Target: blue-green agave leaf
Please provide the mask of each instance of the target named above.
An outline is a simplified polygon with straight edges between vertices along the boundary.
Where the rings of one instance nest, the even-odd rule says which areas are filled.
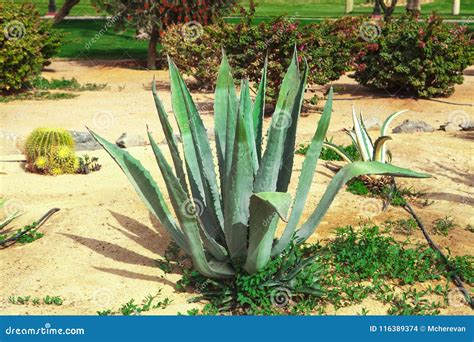
[[[251,274],[259,270],[265,266],[270,259],[273,240],[279,219],[286,221],[289,208],[291,204],[291,196],[289,193],[275,192],[256,193],[251,197],[250,206],[249,241],[247,260],[244,269]]]
[[[268,58],[266,56],[264,67],[262,71],[262,77],[258,89],[253,109],[253,114],[254,134],[256,141],[256,149],[258,161],[260,163],[262,151],[262,138],[263,122],[265,107],[266,78]]]
[[[190,177],[191,188],[194,198],[203,204],[203,208],[201,217],[209,234],[214,237],[221,236],[223,239],[223,214],[221,206],[221,201],[214,166],[212,153],[206,131],[193,100],[182,78],[173,62],[169,59],[169,66],[171,83],[172,101],[176,118],[182,134],[183,147],[188,168],[188,177]]]
[[[290,242],[296,229],[304,209],[313,179],[318,160],[321,152],[324,140],[326,136],[329,125],[332,112],[333,94],[333,89],[331,88],[329,92],[327,101],[326,101],[322,115],[318,123],[317,129],[309,146],[302,168],[298,183],[295,199],[288,223],[281,237],[275,245],[272,252],[272,256],[278,255],[287,247]]]
[[[356,177],[363,175],[383,175],[399,177],[424,178],[430,177],[430,175],[420,173],[407,169],[384,163],[376,162],[377,161],[367,162],[357,161],[343,167],[335,176],[331,181],[316,208],[307,220],[296,233],[296,241],[300,243],[304,242],[312,234],[319,224],[326,213],[330,205],[333,201],[338,192],[347,182]]]
[[[237,119],[238,101],[234,82],[228,61],[224,51],[221,52],[223,56],[220,66],[216,85],[214,105],[214,119],[216,146],[220,176],[221,188],[224,188],[225,177],[229,172],[230,164],[226,166],[227,150],[232,154],[235,132],[235,127]]]
[[[308,65],[305,59],[304,62],[304,66],[303,75],[300,81],[297,94],[294,100],[293,107],[291,111],[291,122],[286,133],[282,158],[281,168],[278,175],[277,188],[277,192],[286,192],[291,179],[295,150],[296,133],[298,120],[300,116],[303,100],[308,74]]]
[[[152,86],[152,92],[154,99],[159,119],[171,154],[176,173],[184,189],[188,188],[186,180],[186,176],[184,171],[182,159],[181,159],[176,139],[173,132],[171,125],[168,119],[168,116],[164,107],[156,92],[156,84],[155,79],[153,79]]]
[[[148,171],[142,165],[139,161],[131,156],[128,152],[109,142],[90,130],[89,131],[94,139],[104,148],[120,167],[132,184],[135,190],[146,206],[155,216],[182,249],[190,254],[190,249],[181,230],[170,212],[166,203],[160,190]]]
[[[243,120],[243,116],[240,113],[237,120],[234,146],[234,151],[232,155],[232,162],[229,175],[227,176],[225,188],[223,193],[224,201],[224,230],[227,246],[234,265],[243,265],[246,259],[248,238],[249,206],[253,188],[253,182],[254,176],[251,149],[248,142],[248,137],[247,126]]]
[[[252,110],[253,104],[250,96],[249,83],[248,78],[242,81],[240,98],[239,107],[239,111],[242,115],[244,122],[247,125],[246,129],[248,141],[251,151],[251,155],[253,166],[254,173],[255,175],[259,167],[256,148],[256,143],[254,131],[253,116]]]
[[[150,132],[147,133],[158,165],[165,181],[165,184],[180,225],[186,235],[187,229],[198,229],[201,234],[202,241],[207,250],[219,261],[224,261],[228,260],[227,253],[224,247],[218,244],[202,225],[196,214],[199,209],[190,210],[192,206],[195,205],[189,197],[187,193],[183,188],[177,177],[173,174],[172,170],[152,136]]]
[[[268,140],[255,181],[254,188],[254,192],[274,192],[277,187],[278,177],[282,163],[282,158],[287,131],[291,124],[293,106],[298,96],[299,87],[295,86],[300,84],[300,77],[298,67],[297,56],[294,54],[292,61],[284,78],[281,85],[275,111],[272,118],[272,122],[268,132]]]

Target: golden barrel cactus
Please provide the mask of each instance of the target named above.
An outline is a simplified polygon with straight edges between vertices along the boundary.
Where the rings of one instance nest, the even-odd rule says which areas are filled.
[[[27,139],[25,146],[25,151],[27,162],[27,170],[34,172],[55,175],[75,173],[79,166],[78,159],[75,154],[74,149],[74,141],[72,136],[67,130],[56,128],[38,128],[31,133]]]

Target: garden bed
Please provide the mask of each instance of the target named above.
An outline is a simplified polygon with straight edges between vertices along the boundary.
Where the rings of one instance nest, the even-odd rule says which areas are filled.
[[[4,284],[0,292],[0,308],[4,314],[95,314],[98,310],[116,309],[133,298],[139,302],[148,295],[159,294],[159,299],[169,298],[173,301],[169,306],[148,311],[153,314],[169,314],[184,313],[203,304],[187,303],[193,294],[178,292],[173,288],[180,274],[164,274],[155,261],[162,258],[170,240],[163,228],[150,216],[126,179],[105,151],[100,150],[88,153],[98,157],[103,169],[88,175],[66,175],[54,177],[25,173],[20,163],[0,163],[2,194],[24,207],[26,213],[15,221],[14,228],[30,223],[52,207],[62,208],[40,230],[46,235],[33,243],[14,246],[1,252],[4,263]],[[76,78],[81,83],[107,83],[107,89],[100,91],[83,91],[74,99],[31,101],[13,101],[0,106],[0,117],[2,134],[0,152],[2,160],[23,159],[18,153],[23,139],[30,131],[39,126],[54,126],[83,131],[85,124],[113,142],[123,132],[145,135],[147,123],[158,142],[164,140],[149,86],[153,75],[157,78],[158,92],[167,110],[171,109],[167,71],[145,71],[131,68],[115,61],[95,62],[55,60],[42,75],[46,78]],[[474,163],[472,159],[474,132],[447,133],[442,130],[429,133],[393,134],[390,145],[396,165],[431,174],[437,178],[416,180],[400,180],[403,185],[425,192],[431,205],[416,210],[430,228],[434,220],[450,215],[458,225],[446,236],[434,235],[435,242],[449,248],[453,256],[472,254],[474,234],[465,228],[472,224],[474,198],[472,194]],[[334,111],[328,135],[338,144],[349,144],[349,138],[340,130],[352,126],[351,103],[364,112],[366,118],[375,117],[381,120],[397,110],[410,109],[393,123],[392,128],[406,119],[424,121],[436,129],[454,116],[474,117],[471,94],[474,87],[474,68],[466,69],[464,85],[456,86],[456,92],[447,99],[421,100],[392,98],[387,94],[374,95],[345,76],[335,83]],[[350,225],[355,227],[368,220],[380,224],[389,219],[409,218],[401,208],[391,207],[383,213],[380,200],[360,197],[345,191],[341,191],[311,241],[324,240],[334,236],[335,228]],[[323,187],[315,185],[328,183],[333,173],[320,161],[303,220],[321,197]],[[315,109],[302,118],[298,128],[297,143],[306,143],[312,138],[320,114]],[[12,303],[9,296],[29,296],[42,298],[46,296],[59,296],[65,300],[61,305],[21,305]],[[340,309],[335,314],[357,314],[365,307],[370,314],[386,314],[386,308],[371,297],[360,304]],[[147,146],[131,148],[131,153],[143,162],[162,186],[151,148]],[[194,93],[207,127],[212,127],[212,93]],[[442,309],[441,314],[472,314],[467,306],[451,306]],[[294,180],[289,191],[294,192],[303,157],[296,155]],[[425,242],[417,230],[410,239],[415,242]],[[406,235],[393,233],[397,239],[404,240]],[[267,128],[271,120],[266,118],[264,124]],[[15,139],[5,139],[6,133]]]

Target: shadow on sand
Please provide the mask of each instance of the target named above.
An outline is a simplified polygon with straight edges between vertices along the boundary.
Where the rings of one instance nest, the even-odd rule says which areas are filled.
[[[153,228],[147,226],[127,216],[111,211],[110,212],[120,225],[120,227],[109,224],[109,226],[119,231],[128,238],[149,251],[158,255],[164,255],[169,241],[166,233],[154,216],[150,212],[150,218]],[[156,268],[158,273],[157,260],[143,255],[113,243],[96,239],[70,234],[62,234],[99,254],[118,262],[131,265],[138,265]],[[158,276],[143,274],[122,269],[110,268],[93,266],[94,269],[127,278],[158,282],[174,287],[174,283],[157,275]]]

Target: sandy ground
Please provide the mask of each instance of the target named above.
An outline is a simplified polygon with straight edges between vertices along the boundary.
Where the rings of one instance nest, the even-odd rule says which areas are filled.
[[[103,167],[101,171],[88,175],[69,175],[49,177],[24,172],[20,163],[0,163],[0,193],[12,200],[13,205],[21,207],[27,212],[15,222],[14,230],[34,220],[53,207],[62,208],[41,229],[46,235],[32,244],[14,246],[0,252],[3,272],[0,294],[0,311],[5,314],[95,314],[97,310],[115,309],[132,298],[138,303],[147,295],[161,291],[160,298],[170,297],[174,302],[165,309],[152,310],[151,314],[175,314],[199,306],[186,301],[194,295],[178,293],[173,288],[180,275],[165,275],[154,263],[163,256],[169,239],[165,231],[149,214],[122,173],[104,151],[93,151],[91,155],[98,156]],[[75,77],[80,82],[108,83],[106,91],[83,92],[75,99],[55,101],[16,101],[0,105],[1,159],[20,159],[21,141],[32,129],[42,126],[59,126],[80,131],[87,125],[105,137],[114,140],[124,131],[145,135],[145,124],[149,125],[159,142],[163,139],[149,87],[153,74],[157,79],[159,92],[167,109],[171,111],[168,77],[165,71],[146,71],[127,68],[109,63],[92,63],[57,60],[43,73],[46,78]],[[473,254],[474,234],[465,230],[466,224],[474,225],[473,167],[474,135],[467,132],[449,133],[438,131],[432,133],[394,134],[390,146],[394,156],[394,164],[433,174],[437,178],[402,182],[425,192],[433,204],[417,211],[429,226],[433,220],[448,215],[454,217],[458,225],[448,237],[434,236],[437,243],[450,249],[453,255]],[[340,129],[351,126],[350,109],[352,103],[364,111],[366,117],[376,117],[382,120],[395,110],[410,109],[394,122],[393,127],[404,119],[423,120],[436,128],[450,118],[473,119],[472,95],[474,87],[474,67],[466,71],[465,81],[450,98],[435,101],[392,98],[367,92],[347,76],[335,83],[336,91],[330,134],[339,143],[350,143]],[[329,238],[337,226],[356,224],[368,220],[382,222],[390,218],[406,218],[407,214],[395,207],[381,213],[379,201],[364,200],[345,191],[341,191],[312,240]],[[38,296],[57,295],[66,299],[62,306],[22,306],[9,303],[8,296]],[[311,213],[330,178],[331,172],[320,163],[305,213],[305,218]],[[297,143],[305,143],[312,137],[320,114],[314,111],[300,119]],[[140,159],[162,185],[150,147],[131,148],[131,153]],[[196,93],[195,99],[202,110],[205,124],[212,128],[212,93]],[[384,314],[387,309],[373,299],[362,304],[342,309],[339,314],[355,314],[365,307],[372,314]],[[294,192],[303,157],[296,155],[294,176],[290,191]],[[443,314],[473,314],[468,307],[455,308],[444,309]],[[415,240],[424,241],[417,232]]]

